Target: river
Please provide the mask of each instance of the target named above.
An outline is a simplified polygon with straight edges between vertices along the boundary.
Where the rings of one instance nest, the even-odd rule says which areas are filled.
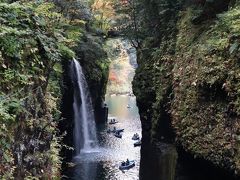
[[[141,125],[139,119],[138,110],[135,102],[135,97],[132,97],[124,95],[120,95],[118,96],[106,96],[106,102],[109,107],[109,112],[113,116],[117,117],[118,123],[114,125],[105,124],[97,125],[97,135],[99,143],[99,146],[96,150],[96,152],[88,153],[84,153],[77,157],[77,164],[74,170],[74,179],[79,180],[121,180],[119,179],[128,180],[135,180],[139,179],[140,152],[140,147],[134,147],[132,137],[135,132],[141,134]],[[119,171],[119,163],[128,158],[135,161],[136,163],[135,167],[127,171]],[[106,132],[109,127],[113,128],[115,125],[118,128],[124,128],[124,130],[122,138],[118,138],[111,134]],[[131,108],[127,108],[127,104],[131,106]]]
[[[131,83],[135,74],[136,62],[135,51],[128,42],[120,39],[113,39],[107,42],[107,48],[112,47],[109,55],[111,63],[110,68],[109,79],[107,87],[107,91],[105,101],[109,109],[109,117],[116,117],[118,123],[111,125],[109,123],[101,124],[97,124],[97,131],[98,147],[92,151],[87,153],[80,153],[73,161],[77,164],[72,170],[72,175],[71,179],[82,180],[139,180],[140,156],[140,147],[134,147],[134,142],[131,137],[137,132],[141,137],[141,124],[137,106],[136,105],[136,98],[132,93],[132,87]],[[135,161],[135,167],[132,168],[126,171],[119,170],[119,164],[127,159]],[[111,133],[107,133],[107,129],[112,128],[115,126],[117,128],[123,128],[122,138],[117,138]]]
[[[135,132],[141,135],[141,124],[138,109],[136,105],[136,98],[132,92],[132,87],[131,83],[133,79],[137,66],[136,59],[136,53],[128,41],[119,39],[112,39],[107,42],[106,48],[111,50],[108,53],[111,62],[105,102],[109,109],[109,117],[116,117],[118,123],[111,125],[107,122],[103,124],[97,124],[96,131],[97,131],[98,147],[91,151],[92,152],[81,153],[74,159],[75,166],[70,171],[70,179],[81,180],[166,180],[231,180],[232,178],[222,171],[203,161],[194,159],[186,153],[179,151],[174,144],[168,144],[163,142],[159,142],[153,145],[151,144],[149,139],[143,138],[142,141],[142,147],[134,147],[132,137]],[[119,170],[119,164],[127,158],[136,162],[135,167],[125,171]],[[123,128],[122,138],[117,138],[111,133],[107,133],[107,129],[115,127],[119,128]]]

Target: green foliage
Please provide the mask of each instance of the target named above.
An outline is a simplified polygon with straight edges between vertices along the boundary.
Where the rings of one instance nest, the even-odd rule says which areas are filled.
[[[0,67],[0,131],[0,179],[13,179],[13,175],[29,179],[36,178],[48,178],[60,176],[59,171],[61,164],[59,156],[60,145],[59,140],[56,136],[56,126],[60,117],[59,106],[59,102],[61,97],[60,82],[62,72],[61,61],[65,58],[71,58],[75,56],[74,52],[70,49],[76,44],[74,38],[80,35],[77,30],[66,29],[69,25],[69,21],[56,11],[54,4],[46,2],[39,2],[33,1],[9,3],[0,1]],[[34,160],[34,165],[30,170],[27,165]],[[33,152],[31,143],[35,143]],[[14,159],[14,155],[20,159]]]
[[[79,21],[85,20],[83,21],[88,21],[92,18],[92,14],[91,14],[89,6],[88,7],[89,0],[80,0],[82,1],[76,0],[60,0],[62,1],[56,0],[52,0],[57,7],[60,12],[72,22],[81,20]]]
[[[229,31],[233,34],[240,34],[240,26],[239,28],[240,20],[239,21],[240,14],[240,7],[238,6],[232,9],[227,13],[219,14],[218,16],[218,20],[219,20],[217,24],[218,28],[222,30],[222,31],[229,32]]]
[[[140,111],[142,124],[147,126],[143,129],[152,136],[152,140],[161,140],[162,131],[161,123],[166,117],[171,120],[171,124],[176,134],[176,142],[196,157],[200,157],[208,160],[219,166],[233,170],[238,175],[240,174],[239,147],[239,136],[240,128],[239,124],[240,110],[240,93],[239,88],[240,84],[239,67],[240,43],[239,39],[240,35],[239,6],[239,2],[233,3],[231,8],[227,11],[210,20],[208,18],[200,24],[196,25],[192,24],[192,20],[198,10],[199,7],[193,7],[188,4],[184,4],[184,8],[179,12],[173,10],[175,6],[169,1],[156,1],[152,0],[153,4],[148,1],[141,1],[147,3],[141,9],[146,15],[143,21],[143,29],[147,29],[151,31],[150,35],[145,35],[142,42],[142,47],[138,51],[138,60],[139,64],[133,84],[135,93]],[[167,14],[171,12],[176,12],[175,17],[173,13]],[[155,16],[159,21],[154,21]]]
[[[12,126],[15,121],[15,115],[9,112],[9,108],[14,104],[8,104],[8,100],[5,99],[5,95],[1,93],[0,100],[1,98],[0,105],[0,138],[1,154],[0,163],[1,161],[0,172],[1,178],[10,179],[13,177],[14,167],[15,169],[14,165],[13,160],[14,162],[13,155],[11,149],[12,148],[11,145],[13,142],[13,135],[11,129],[7,128],[10,123]]]
[[[2,47],[5,51],[6,49],[5,54],[8,56],[15,57],[20,55],[16,54],[17,51],[18,53],[21,47],[21,46],[20,42],[19,44],[16,37],[8,36],[6,37],[5,38],[0,40],[1,41],[0,46],[2,46]]]
[[[67,58],[68,59],[72,59],[70,58],[75,57],[75,55],[74,51],[73,51],[68,47],[63,44],[59,44],[59,46],[58,47],[63,57]]]
[[[101,83],[106,83],[108,71],[108,63],[104,59],[106,54],[102,49],[102,41],[91,38],[90,43],[86,45],[81,39],[84,38],[86,21],[90,21],[90,12],[85,3],[76,0],[66,1],[24,1],[10,2],[6,0],[0,0],[0,77],[0,179],[12,179],[19,177],[26,179],[60,179],[61,158],[59,156],[59,152],[62,146],[60,143],[62,137],[57,137],[57,124],[60,118],[61,80],[63,72],[61,62],[71,59],[76,56],[74,49],[86,53],[86,59],[88,67],[84,67],[88,73],[88,79],[97,91],[92,93],[98,98],[104,94],[104,90],[100,91]],[[83,53],[77,53],[78,56]]]
[[[227,166],[233,169],[238,173],[240,166],[234,166],[240,162],[235,157],[239,156],[239,151],[234,152],[230,150],[237,148],[238,144],[233,136],[238,136],[239,125],[235,123],[239,115],[239,102],[238,98],[239,94],[238,89],[239,83],[238,72],[239,74],[238,66],[239,68],[237,57],[239,53],[237,36],[238,38],[240,34],[239,27],[239,6],[228,11],[218,15],[215,23],[209,22],[196,26],[191,25],[191,18],[192,14],[190,9],[182,15],[182,18],[179,24],[179,30],[177,48],[176,63],[173,72],[174,79],[173,83],[174,87],[174,98],[172,104],[172,109],[171,114],[173,118],[173,122],[177,135],[177,139],[186,150],[192,153],[196,156],[202,157],[211,161],[219,166]],[[234,135],[230,138],[227,133]],[[213,140],[218,138],[218,142]],[[216,149],[213,153],[212,149]],[[226,163],[228,158],[228,166]],[[216,142],[213,145],[212,141]]]
[[[112,24],[112,20],[113,22],[116,16],[114,7],[115,3],[114,0],[96,0],[92,2],[91,7],[94,17],[93,25],[97,28],[102,29],[100,30],[106,31],[110,29]]]

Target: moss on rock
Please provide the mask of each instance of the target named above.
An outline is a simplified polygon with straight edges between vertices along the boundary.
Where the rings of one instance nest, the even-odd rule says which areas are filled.
[[[96,36],[94,36],[86,32],[84,36],[81,39],[75,48],[75,51],[84,70],[87,81],[88,81],[89,89],[91,93],[92,100],[96,111],[97,111],[101,108],[102,104],[104,101],[104,97],[106,92],[106,88],[108,79],[109,65],[110,63],[107,57],[107,55],[103,47],[104,43],[104,39],[100,37]]]
[[[138,59],[139,65],[134,82],[134,92],[137,98],[144,130],[144,126],[149,127],[146,131],[151,132],[152,139],[159,139],[164,136],[161,122],[168,116],[171,126],[175,132],[176,141],[179,145],[183,146],[185,150],[197,157],[203,158],[210,161],[216,165],[223,167],[240,175],[239,156],[240,156],[239,141],[239,105],[239,63],[240,47],[239,42],[240,32],[239,15],[240,11],[239,2],[231,2],[231,7],[225,12],[216,15],[215,18],[206,18],[195,26],[192,21],[200,9],[205,8],[198,5],[189,3],[183,3],[176,16],[173,16],[172,25],[167,22],[162,22],[160,30],[161,34],[158,38],[159,45],[150,41],[147,36],[144,41],[143,49],[139,50],[139,55]],[[167,29],[171,26],[173,34],[165,33],[163,29]],[[154,48],[150,46],[154,44]]]
[[[177,44],[176,62],[173,71],[174,98],[172,102],[172,122],[177,134],[177,139],[185,149],[200,157],[207,159],[218,165],[234,170],[238,175],[240,169],[238,157],[239,155],[238,142],[237,138],[239,134],[239,108],[238,91],[239,83],[238,79],[239,69],[238,58],[239,51],[237,46],[238,40],[234,37],[240,35],[239,27],[240,25],[238,19],[240,11],[238,5],[230,10],[219,15],[215,22],[210,21],[194,27],[189,21],[189,16],[191,17],[190,9],[183,13],[180,22],[183,21],[189,25],[185,28],[183,23],[179,23],[179,36]],[[194,36],[193,40],[186,35],[190,33]]]

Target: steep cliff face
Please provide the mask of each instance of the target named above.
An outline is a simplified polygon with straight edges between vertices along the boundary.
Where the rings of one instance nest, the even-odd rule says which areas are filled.
[[[173,86],[174,98],[172,102],[171,113],[173,121],[172,122],[177,134],[178,140],[184,147],[184,148],[198,156],[202,157],[222,166],[234,169],[238,175],[240,169],[239,162],[239,104],[239,94],[238,90],[239,78],[239,63],[238,65],[239,52],[239,25],[238,17],[240,12],[238,6],[218,15],[218,19],[210,20],[196,26],[191,25],[191,18],[195,10],[188,8],[183,12],[182,17],[178,25],[179,29],[179,37],[177,41],[176,63],[173,70]]]
[[[108,77],[108,72],[109,62],[107,58],[106,53],[103,49],[104,40],[100,37],[94,36],[89,32],[84,32],[84,35],[78,43],[74,49],[76,53],[76,56],[82,67],[88,84],[91,95],[91,97],[95,112],[96,120],[99,121],[104,120],[102,112],[103,111],[102,106],[105,94]],[[74,156],[74,152],[72,148],[74,144],[73,139],[74,120],[73,107],[73,93],[74,95],[73,83],[71,77],[71,71],[70,67],[71,61],[64,61],[63,64],[64,69],[63,78],[63,92],[62,105],[61,109],[63,120],[59,124],[59,128],[62,133],[67,132],[63,139],[64,144],[69,147],[63,147],[61,153],[64,158],[64,162],[70,162]],[[67,168],[67,164],[63,163],[63,168]]]
[[[91,92],[93,104],[95,108],[96,112],[96,116],[98,116],[104,101],[104,97],[105,95],[107,82],[108,80],[109,62],[107,58],[107,55],[103,48],[104,43],[104,39],[99,36],[95,36],[92,34],[88,32],[87,31],[85,36],[81,38],[81,40],[78,44],[75,49],[75,51],[84,70],[86,78],[88,82],[90,92]]]
[[[152,5],[146,6],[146,12],[150,12],[146,19],[145,29],[150,32],[150,36],[146,37],[142,44],[142,48],[138,50],[137,58],[139,66],[136,73],[133,83],[133,87],[134,93],[137,97],[137,101],[141,117],[143,132],[148,136],[150,135],[156,138],[165,138],[166,141],[172,141],[174,134],[172,130],[171,131],[170,115],[168,111],[170,99],[172,98],[172,75],[171,71],[173,67],[176,42],[177,29],[178,13],[180,5],[177,1],[170,1],[166,5],[164,1],[154,1]],[[153,21],[154,25],[150,24],[151,20],[151,17],[154,17]],[[164,14],[159,15],[159,11]]]
[[[136,95],[143,125],[143,131],[151,135],[152,140],[157,139],[173,140],[173,136],[175,133],[175,140],[187,151],[197,157],[203,158],[210,161],[216,165],[223,167],[240,175],[239,146],[239,136],[240,132],[239,121],[239,113],[240,107],[238,86],[239,88],[239,41],[240,33],[239,14],[240,12],[239,1],[185,1],[174,11],[176,16],[171,16],[170,20],[171,24],[164,22],[163,20],[159,21],[159,31],[161,36],[156,36],[158,41],[156,43],[156,38],[146,37],[143,44],[143,48],[139,49],[138,58],[139,65],[134,82],[134,91]],[[171,2],[167,2],[169,10],[171,10]],[[160,17],[166,15],[158,13]],[[168,133],[172,129],[174,133]],[[159,8],[159,12],[164,10]],[[169,127],[166,133],[166,127]]]
[[[95,106],[100,107],[105,91],[108,69],[108,61],[105,61],[106,54],[102,49],[100,38],[89,35],[83,35],[89,33],[85,31],[84,23],[78,19],[70,22],[58,12],[58,8],[53,4],[48,2],[30,1],[16,1],[1,0],[0,3],[0,106],[0,179],[60,179],[61,175],[61,169],[62,157],[69,157],[64,145],[72,146],[72,139],[73,123],[67,120],[72,119],[72,98],[73,90],[69,76],[69,65],[70,61],[74,56],[79,57],[87,77]],[[60,158],[60,152],[62,148],[62,153]],[[61,118],[61,114],[65,119]]]
[[[53,12],[49,10],[54,6],[48,3],[9,3],[0,1],[0,64],[0,128],[0,179],[22,179],[35,177],[36,178],[45,178],[58,177],[61,164],[59,154],[60,146],[56,128],[59,117],[59,100],[61,96],[60,90],[61,70],[61,62],[63,54],[59,47],[65,44],[58,42],[60,33],[54,33],[52,29],[60,30],[61,26],[55,21]],[[66,41],[66,37],[61,37]],[[45,9],[44,13],[40,10]]]

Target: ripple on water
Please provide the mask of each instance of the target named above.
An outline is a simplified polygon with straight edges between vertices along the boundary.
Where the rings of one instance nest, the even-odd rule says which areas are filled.
[[[76,165],[74,168],[73,179],[80,180],[139,180],[140,153],[140,147],[134,147],[132,137],[134,133],[139,133],[141,137],[141,126],[140,122],[137,108],[135,104],[135,98],[127,96],[118,96],[114,97],[107,97],[107,103],[112,105],[110,111],[112,115],[117,117],[119,123],[112,125],[106,124],[105,126],[97,127],[97,132],[99,147],[89,150],[85,150],[81,152],[81,154],[75,157],[74,161]],[[127,159],[131,160],[135,160],[135,167],[132,168],[126,171],[119,170],[119,166],[122,161]],[[105,131],[109,128],[112,128],[115,126],[118,128],[123,128],[124,130],[122,138],[116,138],[112,133],[108,133]],[[132,108],[126,108],[129,103]]]
[[[111,88],[121,95],[113,94],[106,95],[106,104],[108,105],[110,114],[118,119],[119,123],[112,125],[107,124],[104,128],[97,127],[97,134],[99,145],[99,147],[91,150],[83,150],[80,155],[75,157],[74,161],[76,165],[73,170],[72,179],[81,180],[139,180],[140,152],[140,148],[133,145],[134,141],[131,139],[134,133],[137,133],[141,135],[141,124],[139,118],[138,109],[136,105],[136,98],[132,96],[123,95],[123,92],[132,94],[131,82],[133,78],[136,64],[136,52],[131,48],[130,43],[119,39],[117,43],[121,45],[121,56],[112,62],[113,64],[109,67],[111,72],[118,72],[115,74],[120,74],[119,78],[121,79],[123,83],[119,84],[115,87],[110,86],[110,81],[109,81],[107,93],[111,91]],[[127,159],[131,160],[135,160],[135,167],[132,168],[126,171],[119,170],[119,166],[121,162]],[[115,126],[118,128],[123,128],[124,130],[122,138],[117,138],[112,135],[105,132],[108,128],[112,128]],[[119,67],[120,64],[122,68],[121,74],[118,69],[111,69],[115,67]],[[116,44],[115,39],[112,45]],[[113,65],[117,61],[117,66]],[[121,92],[120,90],[125,90]],[[132,108],[127,108],[129,106]]]
[[[140,164],[139,162],[139,158],[132,160],[135,160],[136,164],[133,168],[126,171],[123,171],[119,170],[119,166],[121,161],[126,159],[128,155],[127,154],[126,152],[116,152],[114,154],[112,149],[101,148],[97,148],[99,149],[96,149],[92,152],[86,152],[79,155],[74,158],[74,161],[76,165],[74,172],[75,175],[73,179],[84,180],[117,180],[121,179],[126,180],[135,180],[139,179],[139,168]]]

